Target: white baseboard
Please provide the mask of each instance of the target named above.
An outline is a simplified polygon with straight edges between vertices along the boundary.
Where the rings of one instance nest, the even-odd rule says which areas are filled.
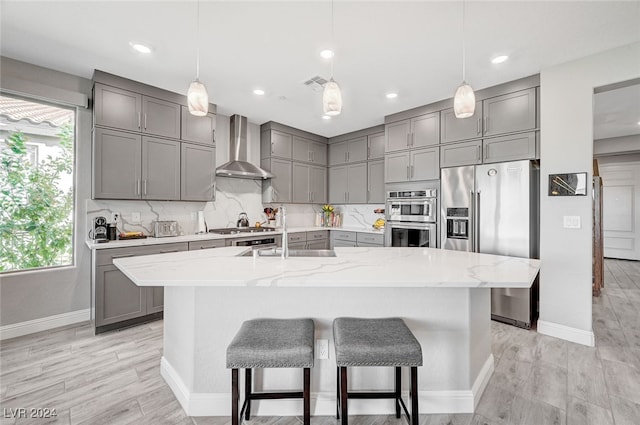
[[[587,331],[541,320],[538,320],[537,325],[537,332],[546,335],[566,340],[572,342],[592,347],[595,346],[595,336],[593,331]]]
[[[471,390],[453,391],[419,391],[420,414],[443,413],[472,413],[479,401],[494,370],[494,357],[490,355],[477,377]],[[171,364],[163,356],[161,362],[161,373],[188,416],[231,416],[231,393],[191,393]],[[258,416],[301,416],[301,400],[286,400],[270,400],[266,402],[254,401],[252,405],[252,414]],[[396,413],[392,400],[365,400],[357,399],[349,401],[349,413],[355,415],[367,414],[372,415],[387,415]],[[336,414],[336,394],[332,392],[312,392],[311,397],[311,416],[331,416]],[[408,402],[408,392],[403,395]]]
[[[77,323],[88,321],[90,320],[90,309],[85,309],[41,318],[19,323],[2,326],[0,328],[0,340],[8,339],[48,330]]]

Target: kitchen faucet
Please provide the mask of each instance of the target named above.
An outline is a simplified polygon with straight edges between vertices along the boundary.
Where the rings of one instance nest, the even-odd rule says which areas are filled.
[[[281,215],[282,233],[282,254],[281,258],[286,260],[289,256],[288,241],[287,227],[286,218],[286,210],[284,206],[285,205],[281,205],[279,210]]]

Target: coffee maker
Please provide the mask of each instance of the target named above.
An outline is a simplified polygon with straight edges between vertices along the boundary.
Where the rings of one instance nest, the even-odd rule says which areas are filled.
[[[107,222],[105,217],[99,216],[94,218],[93,232],[93,236],[94,240],[99,241],[107,241]]]

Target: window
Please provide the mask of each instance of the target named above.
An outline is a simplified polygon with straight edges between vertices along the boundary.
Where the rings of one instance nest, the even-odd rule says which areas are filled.
[[[74,193],[75,109],[0,94],[0,272],[18,271],[49,267],[73,265]]]

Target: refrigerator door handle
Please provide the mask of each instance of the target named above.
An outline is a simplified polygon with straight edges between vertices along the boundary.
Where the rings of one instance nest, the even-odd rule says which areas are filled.
[[[481,191],[476,191],[475,214],[475,229],[476,235],[474,239],[475,241],[475,252],[478,253],[480,252],[480,232],[479,228],[480,224],[480,213]]]
[[[470,190],[470,209],[469,220],[471,227],[470,232],[471,244],[470,242],[471,252],[475,252],[476,248],[475,247],[476,232],[475,213],[475,194],[473,190]]]

